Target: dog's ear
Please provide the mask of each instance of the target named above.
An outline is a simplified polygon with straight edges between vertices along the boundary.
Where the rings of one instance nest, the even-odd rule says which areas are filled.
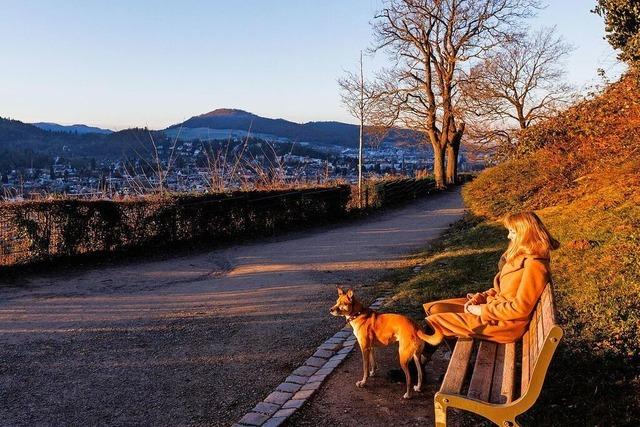
[[[339,296],[344,295],[344,293],[343,289],[339,286],[337,286],[337,291]]]
[[[353,297],[354,293],[352,289],[348,289],[347,294],[346,292],[347,296],[347,297],[351,299]]]

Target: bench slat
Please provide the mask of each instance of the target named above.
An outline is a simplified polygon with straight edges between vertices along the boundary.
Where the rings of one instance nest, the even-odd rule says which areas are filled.
[[[468,396],[472,398],[484,401],[488,401],[491,387],[495,361],[496,357],[497,343],[486,341],[481,341],[478,352],[473,371],[468,393]]]
[[[451,357],[451,359],[440,390],[442,393],[455,394],[460,394],[461,389],[467,370],[473,347],[473,339],[459,338],[457,342]]]
[[[529,347],[529,368],[530,376],[533,371],[536,359],[537,359],[537,328],[536,324],[537,320],[537,310],[535,310],[529,325],[529,336],[530,340]]]
[[[552,327],[556,322],[555,318],[555,314],[553,309],[553,305],[551,291],[551,287],[547,286],[544,291],[542,296],[543,322],[543,331],[545,336],[548,334]]]
[[[524,395],[528,387],[530,377],[529,372],[529,347],[530,337],[529,330],[523,335],[522,342],[522,353],[521,376],[521,395]]]
[[[541,300],[537,309],[538,317],[538,321],[536,322],[537,330],[537,339],[538,347],[536,351],[536,361],[541,351],[545,340],[545,335],[543,330],[544,316],[544,312],[542,302]]]
[[[500,404],[509,403],[513,400],[515,381],[515,343],[503,344],[498,345],[496,356],[490,402]]]

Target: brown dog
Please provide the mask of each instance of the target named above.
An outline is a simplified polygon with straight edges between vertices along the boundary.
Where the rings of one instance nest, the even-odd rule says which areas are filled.
[[[411,378],[408,364],[412,357],[418,370],[418,384],[412,388],[416,391],[421,391],[423,374],[420,359],[425,342],[428,337],[415,322],[404,316],[396,314],[381,314],[364,307],[354,296],[352,289],[345,291],[338,287],[338,297],[335,305],[331,308],[330,313],[335,316],[345,316],[352,327],[362,353],[364,374],[361,381],[356,382],[356,387],[364,387],[369,376],[374,376],[376,365],[374,357],[374,347],[382,347],[397,341],[399,345],[399,360],[406,379],[406,392],[403,397],[410,398],[411,388]]]

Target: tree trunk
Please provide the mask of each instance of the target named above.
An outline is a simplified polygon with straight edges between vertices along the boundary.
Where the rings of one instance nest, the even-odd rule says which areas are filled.
[[[433,171],[437,189],[441,189],[446,188],[445,180],[444,161],[445,150],[439,145],[432,145],[434,152],[434,159]]]
[[[461,140],[466,126],[464,122],[460,123],[460,126],[456,129],[455,123],[452,118],[452,127],[455,131],[450,134],[447,145],[447,163],[446,178],[447,184],[453,185],[458,182],[458,159]]]
[[[457,165],[459,149],[459,144],[454,145],[448,145],[447,147],[446,156],[447,160],[446,165],[446,183],[449,185],[453,185],[457,183]]]

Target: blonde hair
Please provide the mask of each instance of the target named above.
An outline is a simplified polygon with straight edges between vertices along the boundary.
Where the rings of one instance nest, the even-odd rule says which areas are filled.
[[[530,255],[549,259],[551,250],[557,249],[560,245],[558,241],[553,238],[538,216],[531,211],[513,214],[509,214],[502,221],[506,228],[515,230],[515,238],[510,242],[509,246],[503,255],[507,261],[511,261],[516,257],[522,255]]]

